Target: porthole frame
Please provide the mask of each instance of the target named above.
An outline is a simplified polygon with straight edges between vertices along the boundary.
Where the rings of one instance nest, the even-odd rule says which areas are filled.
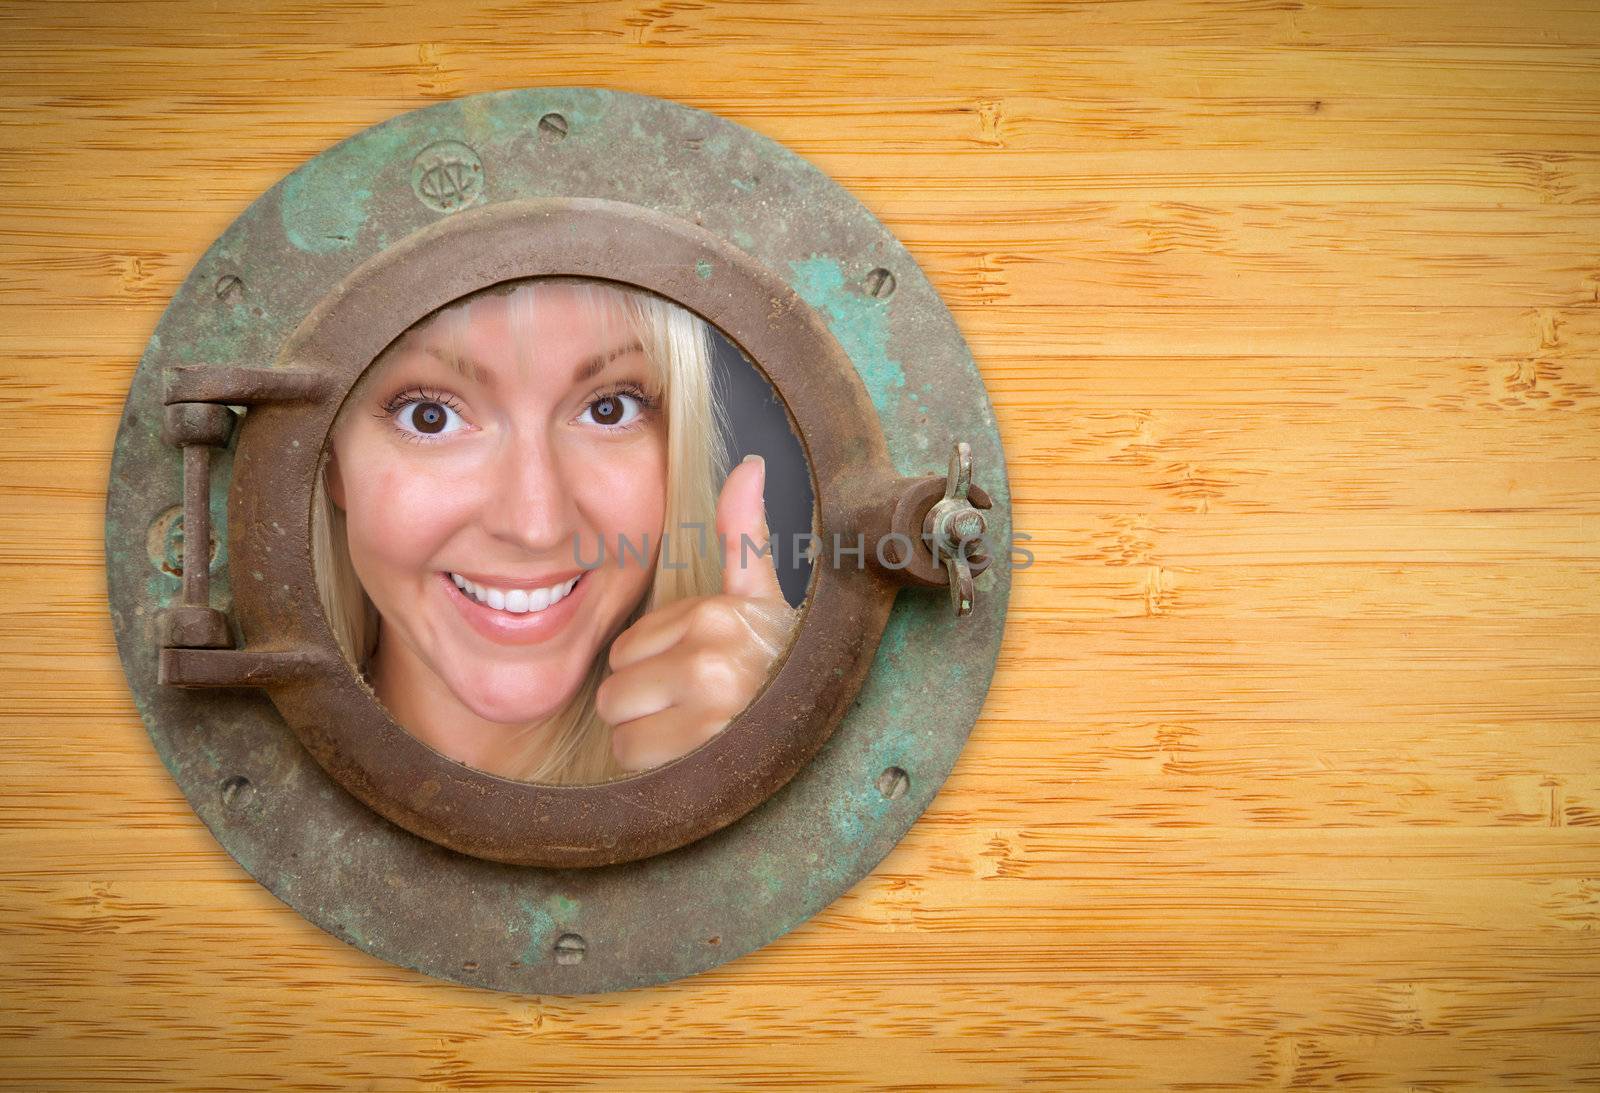
[[[120,653],[156,746],[202,817],[241,864],[314,922],[371,952],[436,975],[503,989],[583,992],[675,978],[749,950],[803,920],[869,869],[932,798],[970,729],[993,670],[1010,576],[1003,551],[979,566],[974,614],[957,620],[942,594],[895,594],[899,583],[938,587],[937,575],[864,558],[860,571],[817,566],[798,637],[767,689],[719,742],[655,771],[599,786],[529,788],[451,763],[414,740],[316,732],[325,687],[357,684],[348,665],[325,657],[331,638],[314,601],[298,507],[351,368],[425,311],[484,284],[541,273],[609,277],[668,295],[712,320],[763,366],[795,416],[812,465],[820,535],[888,532],[904,496],[932,499],[950,443],[969,443],[992,517],[989,542],[1010,543],[1003,460],[983,386],[947,311],[906,252],[866,210],[804,161],[737,125],[670,102],[589,89],[534,89],[469,97],[396,118],[337,145],[264,194],[200,260],[157,329],[129,394],[108,497],[108,574]],[[211,522],[222,530],[207,604],[232,616],[231,651],[173,609],[182,587],[149,576],[150,527],[170,517],[188,459],[170,442],[199,419],[183,407],[251,404],[237,446],[218,444],[206,476]],[[632,808],[640,821],[620,840],[599,827],[549,841],[569,855],[528,860],[515,846],[540,798],[574,804],[571,817]],[[706,924],[655,946],[629,936],[628,918],[658,920],[665,894],[684,896]],[[407,740],[447,767],[400,758],[392,768],[413,794],[371,793],[371,761],[351,761],[351,748],[391,749]],[[231,652],[266,654],[253,688],[194,689],[191,685]],[[408,306],[384,327],[339,325],[340,309],[375,302],[402,282]],[[617,162],[618,138],[642,133],[654,171],[623,184],[598,169]],[[761,198],[732,213],[696,197],[742,177]],[[463,807],[487,788],[506,816],[456,825]],[[818,363],[785,371],[779,330],[803,339]],[[448,941],[493,903],[501,911],[468,931],[484,958],[466,959]],[[410,908],[404,930],[373,929],[384,895]],[[428,181],[448,161],[462,181],[453,208]],[[762,871],[766,899],[711,898]],[[694,825],[662,825],[659,804],[675,796]],[[460,250],[497,235],[507,244],[475,264]],[[444,275],[407,260],[424,253],[461,259]],[[265,483],[286,475],[286,490],[227,490],[218,483]],[[499,897],[469,912],[459,896],[492,888]],[[540,893],[545,917],[529,917],[528,893]],[[364,196],[366,212],[352,220],[348,198]],[[806,730],[773,735],[786,718]],[[505,959],[508,933],[524,959]],[[750,755],[769,759],[751,776]]]

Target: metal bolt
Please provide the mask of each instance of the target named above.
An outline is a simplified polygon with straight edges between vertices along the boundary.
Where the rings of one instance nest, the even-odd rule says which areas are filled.
[[[982,535],[986,527],[985,522],[980,514],[974,510],[969,509],[956,514],[947,526],[952,545],[958,545],[964,542],[971,542]]]
[[[157,528],[152,526],[151,560],[159,569],[175,577],[183,577],[184,535],[181,509],[174,507],[171,511],[174,515],[169,519],[163,518],[160,522],[160,549],[154,545]],[[208,540],[209,555],[208,562],[215,563],[218,546],[217,538],[213,533]]]
[[[878,299],[887,299],[896,289],[896,280],[894,276],[889,270],[880,267],[874,269],[867,274],[865,281],[865,285],[868,295]]]
[[[903,796],[909,788],[909,775],[901,768],[892,766],[885,769],[877,778],[876,785],[882,795],[889,799],[897,799]]]
[[[564,965],[570,965],[582,962],[586,953],[586,942],[580,935],[569,933],[561,936],[555,943],[553,950],[556,963]]]
[[[224,807],[232,812],[242,812],[251,805],[256,794],[256,789],[249,779],[240,775],[230,777],[223,782],[221,788],[221,799]]]
[[[568,122],[562,114],[552,112],[541,117],[538,123],[538,127],[543,134],[554,139],[564,138],[568,133]]]
[[[218,279],[215,286],[215,294],[218,299],[227,302],[236,302],[245,290],[242,279],[235,275],[227,274]]]

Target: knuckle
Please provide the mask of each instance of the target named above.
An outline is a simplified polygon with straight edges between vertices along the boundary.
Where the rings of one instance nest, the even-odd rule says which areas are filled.
[[[691,628],[697,636],[723,636],[736,629],[739,623],[739,616],[737,608],[726,600],[717,598],[707,598],[695,606],[691,621]]]
[[[716,652],[707,650],[699,652],[692,656],[687,665],[688,678],[696,690],[705,698],[714,700],[723,698],[738,687],[739,674],[727,658]]]
[[[621,684],[615,682],[617,677],[613,675],[608,677],[600,683],[595,692],[595,711],[601,719],[609,723],[615,723],[615,717]]]

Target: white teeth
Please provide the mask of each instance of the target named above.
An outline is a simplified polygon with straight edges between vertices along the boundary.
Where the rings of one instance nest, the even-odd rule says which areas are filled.
[[[456,573],[449,573],[450,578],[463,592],[493,609],[519,614],[539,612],[558,602],[571,592],[579,578],[575,577],[566,582],[549,588],[532,590],[516,589],[508,591],[480,586]]]

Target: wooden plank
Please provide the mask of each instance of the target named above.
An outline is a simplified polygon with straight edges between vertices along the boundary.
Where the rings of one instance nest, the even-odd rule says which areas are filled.
[[[810,155],[826,150],[796,141],[806,133],[860,130],[888,152],[950,140],[993,149],[1042,150],[1060,155],[1122,143],[1175,152],[1250,144],[1305,149],[1340,140],[1373,150],[1417,147],[1550,152],[1600,152],[1600,103],[1594,98],[1600,50],[1579,47],[1426,45],[1340,49],[1310,47],[907,45],[866,41],[848,51],[810,51],[744,43],[663,48],[554,45],[540,51],[539,86],[599,86],[664,96],[728,116]],[[211,47],[42,45],[14,52],[10,79],[28,102],[96,127],[101,147],[136,148],[174,130],[174,120],[277,96],[282,65],[295,66],[297,96],[339,99],[342,136],[393,115],[418,100],[446,100],[479,90],[529,86],[520,46],[507,44],[315,46],[294,49],[224,38]],[[227,90],[173,102],[174,85],[195,86],[220,69],[228,73]],[[93,79],[109,66],[119,73],[114,100],[92,91]],[[293,164],[335,142],[325,139],[290,153]],[[129,97],[155,108],[143,117],[118,109]],[[36,155],[68,147],[60,138],[44,137]],[[353,81],[366,99],[345,97]],[[759,72],[759,94],[747,89]],[[870,92],[855,85],[869,75]]]
[[[779,4],[641,4],[633,0],[537,1],[489,14],[448,8],[425,0],[398,0],[378,8],[354,5],[334,18],[311,18],[293,4],[232,1],[207,4],[207,18],[195,19],[187,4],[146,2],[108,6],[89,2],[11,5],[0,17],[8,41],[21,45],[143,45],[157,39],[172,46],[215,47],[223,30],[247,35],[258,43],[280,45],[369,46],[393,43],[399,26],[419,42],[418,59],[439,65],[453,43],[500,41],[508,28],[537,28],[539,45],[725,46],[760,41],[781,41],[801,50],[850,50],[870,41],[918,47],[966,45],[980,26],[985,39],[1018,47],[1199,44],[1203,45],[1332,47],[1459,44],[1563,46],[1600,45],[1593,3],[1525,5],[1515,8],[1482,0],[1454,4],[1446,11],[1431,3],[1405,0],[1334,6],[1228,0],[1165,0],[1107,5],[963,0],[910,8],[864,8],[847,0],[811,0]]]
[[[1600,151],[1500,150],[1489,138],[1445,148],[1414,144],[1374,148],[1365,129],[1321,133],[1312,145],[1208,146],[1198,141],[1177,157],[1169,149],[1103,142],[1064,153],[1054,146],[1032,148],[981,136],[982,107],[966,101],[856,100],[804,102],[804,107],[768,119],[766,103],[713,103],[706,106],[767,133],[816,164],[886,219],[947,210],[1007,213],[1087,200],[1196,203],[1357,201],[1392,205],[1485,203],[1593,205],[1600,194]],[[0,122],[28,156],[0,162],[0,171],[17,213],[50,209],[50,229],[19,222],[9,239],[95,243],[108,224],[123,241],[159,247],[208,242],[167,226],[191,227],[197,218],[219,218],[218,233],[253,199],[327,145],[329,134],[361,128],[367,117],[351,115],[347,100],[278,97],[228,103],[119,100],[124,110],[183,117],[182,135],[161,124],[132,129],[142,114],[130,111],[121,141],[108,138],[102,117],[87,106],[74,111],[52,98],[0,97]],[[79,184],[72,209],[58,209],[52,201],[51,182],[34,165],[69,157]],[[894,143],[895,173],[883,173],[884,143]],[[386,118],[406,105],[386,102],[371,106]],[[168,171],[174,155],[183,155],[185,171]],[[834,124],[803,128],[821,115]]]
[[[1600,302],[1600,271],[1592,244],[1600,229],[1600,204],[1579,211],[1560,205],[1400,205],[1389,203],[1246,203],[1212,206],[1165,201],[1156,203],[1064,202],[1021,208],[925,209],[922,215],[892,215],[896,232],[950,305],[1075,306],[1221,302],[1223,284],[1229,304],[1283,307],[1336,298],[1344,305],[1495,306],[1510,297],[1538,307],[1585,308]],[[89,295],[95,283],[125,286],[132,300],[171,296],[170,277],[191,266],[168,255],[73,252],[55,239],[46,248],[12,250],[12,289],[30,298],[50,291]]]

